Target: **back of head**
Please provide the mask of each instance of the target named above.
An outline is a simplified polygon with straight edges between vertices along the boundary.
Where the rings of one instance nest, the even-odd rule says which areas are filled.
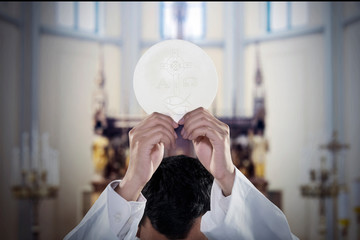
[[[144,217],[148,217],[152,225],[156,230],[170,239],[181,239],[186,237],[193,224],[195,219],[201,216],[210,209],[210,196],[213,179],[212,175],[203,167],[199,160],[182,155],[164,158],[162,162],[149,181],[145,186],[142,192],[147,200]]]

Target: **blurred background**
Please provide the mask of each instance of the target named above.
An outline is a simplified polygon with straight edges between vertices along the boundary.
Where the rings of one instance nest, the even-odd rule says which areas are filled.
[[[23,2],[0,2],[0,150],[0,239],[61,239],[77,225],[108,182],[124,175],[129,161],[127,132],[146,115],[137,102],[132,87],[133,72],[138,60],[148,48],[162,40],[176,38],[191,41],[205,50],[215,63],[219,79],[218,93],[209,110],[230,126],[234,164],[272,201],[285,213],[293,233],[301,239],[360,239],[360,93],[360,4],[356,2]],[[167,154],[184,153],[192,155],[191,145],[179,139],[179,150]]]

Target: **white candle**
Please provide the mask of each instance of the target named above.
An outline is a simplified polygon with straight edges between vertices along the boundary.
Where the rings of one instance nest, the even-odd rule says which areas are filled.
[[[54,175],[54,185],[57,186],[59,185],[59,152],[55,150],[54,151],[54,165],[53,163],[54,169],[53,173]]]
[[[29,134],[27,132],[23,132],[25,133],[22,133],[22,170],[24,171],[28,171],[30,167],[29,156]]]
[[[38,134],[36,130],[33,130],[32,133],[32,140],[31,145],[32,143],[31,150],[31,158],[32,156],[31,163],[32,166],[31,166],[33,170],[37,170],[38,168],[39,156],[38,152],[39,154],[38,138]]]
[[[19,185],[21,182],[20,164],[20,149],[17,147],[15,147],[14,149],[13,147],[12,156],[11,173],[12,185]]]
[[[48,180],[49,178],[48,184],[53,186],[57,186],[59,184],[58,169],[58,153],[56,150],[52,149],[50,149],[49,159],[48,164],[49,162],[48,169]]]
[[[348,193],[343,190],[344,191],[340,191],[338,199],[338,204],[339,220],[344,220],[349,218],[348,209]]]
[[[354,205],[353,203],[354,208],[360,208],[360,178],[356,178],[358,179],[355,179],[352,185],[353,199],[353,201]]]
[[[42,171],[47,171],[48,167],[49,151],[49,137],[48,133],[44,133],[41,138],[42,145],[41,148],[41,158],[40,167]]]
[[[47,183],[50,185],[54,185],[53,174],[53,149],[51,148],[49,148],[49,153],[46,166],[47,172],[47,180],[48,178]]]

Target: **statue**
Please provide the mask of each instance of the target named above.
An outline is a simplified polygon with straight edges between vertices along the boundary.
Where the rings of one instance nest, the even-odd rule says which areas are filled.
[[[252,149],[251,156],[252,162],[254,163],[255,169],[255,177],[264,178],[265,178],[265,170],[266,158],[266,154],[269,149],[268,139],[264,136],[263,131],[262,129],[256,129],[255,135],[252,130],[249,133],[249,141]]]
[[[100,135],[102,134],[104,129],[107,127],[106,118],[106,117],[107,95],[105,90],[104,89],[105,80],[103,71],[101,69],[98,74],[97,78],[96,79],[96,88],[93,94],[93,127],[96,134]]]
[[[106,137],[100,136],[98,136],[100,135],[96,136],[93,142],[92,149],[92,153],[93,163],[95,171],[95,175],[93,180],[98,181],[103,181],[105,168],[107,166],[109,157],[108,155],[109,143],[108,139]]]

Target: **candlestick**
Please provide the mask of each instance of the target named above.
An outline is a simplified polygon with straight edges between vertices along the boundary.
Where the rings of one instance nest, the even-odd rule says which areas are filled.
[[[333,134],[332,140],[328,144],[320,146],[320,149],[326,149],[332,153],[332,165],[330,169],[325,169],[325,159],[322,159],[322,162],[320,172],[320,177],[316,177],[315,170],[310,170],[310,178],[311,182],[309,184],[301,186],[301,192],[303,196],[308,197],[314,197],[319,198],[320,218],[321,219],[326,216],[325,209],[325,198],[332,197],[332,208],[334,239],[338,239],[338,230],[339,222],[342,227],[342,236],[346,236],[347,225],[349,224],[348,217],[346,211],[347,195],[339,195],[339,190],[342,185],[339,184],[338,177],[339,174],[337,169],[338,159],[338,154],[341,150],[350,148],[348,144],[340,144],[337,140],[337,135],[336,130]],[[326,232],[320,230],[320,238],[325,238]],[[321,228],[322,224],[320,221],[319,228]]]
[[[342,186],[338,196],[338,222],[340,229],[340,233],[342,237],[342,239],[345,239],[347,237],[348,233],[349,221],[348,204],[348,193],[346,188],[343,184]]]
[[[360,211],[360,178],[358,178],[354,180],[352,185],[353,199],[353,204],[354,208],[358,208],[359,210],[357,211]]]
[[[39,235],[38,210],[38,206],[41,200],[48,198],[54,198],[57,196],[59,180],[58,167],[58,152],[50,147],[48,143],[48,134],[46,133],[41,136],[41,149],[39,149],[39,139],[37,131],[33,130],[31,137],[31,149],[29,146],[29,134],[26,132],[22,133],[21,140],[21,150],[17,147],[13,148],[12,167],[12,177],[13,181],[12,192],[17,199],[27,200],[31,202],[32,208],[32,239],[38,239]],[[20,152],[21,154],[21,165],[20,162]]]

